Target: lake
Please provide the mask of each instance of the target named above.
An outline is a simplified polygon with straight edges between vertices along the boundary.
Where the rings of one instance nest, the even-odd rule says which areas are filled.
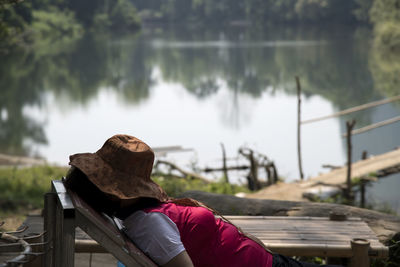
[[[371,31],[363,28],[321,28],[276,26],[264,29],[240,26],[213,26],[185,27],[173,26],[167,27],[145,26],[140,33],[121,35],[89,34],[78,40],[56,40],[38,43],[32,50],[14,51],[1,59],[0,126],[0,153],[45,157],[49,163],[68,165],[68,155],[81,152],[95,152],[107,138],[117,133],[125,133],[137,136],[153,147],[180,146],[190,150],[168,154],[165,158],[187,169],[222,166],[221,142],[225,145],[229,166],[245,162],[238,154],[238,148],[245,146],[265,155],[276,164],[279,175],[291,182],[299,177],[297,158],[297,101],[295,77],[299,75],[302,87],[302,120],[330,114],[348,108],[400,94],[399,84],[390,80],[390,64],[373,49]],[[398,116],[400,112],[399,103],[391,103],[341,117],[303,125],[301,142],[304,174],[309,178],[327,170],[322,164],[344,165],[346,161],[346,139],[342,138],[347,120],[356,119],[355,129]],[[371,155],[387,152],[399,146],[400,122],[353,136],[353,161],[359,160],[364,149]],[[400,175],[391,175],[368,188],[369,202],[400,212],[400,198],[396,190],[400,185]],[[245,182],[244,173],[231,173],[235,182]],[[206,174],[211,178],[218,179],[222,173]]]

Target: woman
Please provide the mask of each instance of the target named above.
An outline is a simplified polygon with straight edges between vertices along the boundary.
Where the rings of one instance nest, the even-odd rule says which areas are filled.
[[[150,177],[154,160],[154,154],[151,148],[139,139],[128,135],[115,135],[107,140],[101,149],[94,153],[83,153],[70,156],[70,163],[71,167],[65,182],[67,188],[77,193],[94,208],[122,220],[126,233],[138,247],[160,266],[230,266],[264,266],[269,267],[302,266],[306,267],[317,266],[313,264],[299,262],[287,257],[272,253],[265,248],[261,241],[243,233],[239,229],[229,222],[220,218],[216,218],[213,210],[192,199],[170,199],[161,187],[152,181]]]

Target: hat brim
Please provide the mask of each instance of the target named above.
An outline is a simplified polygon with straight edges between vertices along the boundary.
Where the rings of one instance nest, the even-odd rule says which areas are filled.
[[[168,200],[168,197],[164,190],[149,177],[138,177],[114,169],[96,153],[81,153],[70,156],[70,165],[80,169],[97,188],[106,194],[121,201],[121,204],[129,203],[138,198],[146,197],[147,198],[154,198],[160,201],[164,201]]]

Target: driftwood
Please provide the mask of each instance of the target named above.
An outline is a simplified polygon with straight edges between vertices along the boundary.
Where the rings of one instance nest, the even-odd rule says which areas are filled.
[[[327,168],[332,170],[341,168],[341,166],[333,165],[329,164],[325,164],[321,166],[323,167],[321,168]]]
[[[161,164],[167,165],[168,167],[177,171],[182,174],[184,178],[192,178],[201,180],[204,182],[208,183],[211,181],[206,178],[198,174],[186,171],[181,168],[175,164],[174,163],[162,160],[158,160],[155,165],[155,169],[156,168]]]
[[[219,171],[223,171],[227,170],[225,171],[238,170],[246,170],[250,168],[248,165],[240,165],[238,166],[232,166],[224,168],[225,167],[217,168],[208,168],[208,167],[204,169],[201,170],[204,172],[210,172]]]
[[[233,196],[208,193],[197,191],[187,191],[180,197],[189,197],[198,200],[211,207],[220,213],[226,215],[254,215],[277,216],[301,216],[324,217],[328,217],[331,211],[347,214],[350,217],[361,217],[377,235],[380,241],[384,243],[389,242],[394,235],[400,232],[400,217],[366,209],[338,204],[288,201],[257,199],[241,198]]]

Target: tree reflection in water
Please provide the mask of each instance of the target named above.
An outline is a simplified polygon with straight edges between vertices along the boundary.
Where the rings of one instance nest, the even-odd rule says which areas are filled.
[[[334,28],[276,28],[261,29],[246,27],[234,27],[220,28],[203,25],[196,28],[145,29],[139,35],[112,36],[89,34],[79,40],[67,40],[49,43],[43,42],[30,49],[14,51],[2,57],[0,64],[0,153],[29,155],[33,145],[47,145],[47,139],[43,123],[25,113],[26,107],[42,108],[46,94],[54,94],[57,104],[71,110],[79,106],[84,106],[105,88],[116,91],[121,101],[129,105],[136,105],[149,98],[152,87],[161,80],[179,84],[200,100],[217,94],[223,84],[231,92],[230,105],[221,105],[221,109],[229,109],[232,116],[222,116],[223,124],[240,126],[240,114],[247,116],[245,110],[241,110],[237,100],[244,96],[255,99],[266,93],[273,95],[278,92],[295,95],[294,76],[300,76],[305,96],[319,95],[332,102],[336,110],[350,107],[400,93],[399,69],[397,64],[377,54],[369,44],[370,34],[369,30]],[[358,127],[371,123],[368,111],[356,116]],[[234,123],[225,123],[230,119]]]

